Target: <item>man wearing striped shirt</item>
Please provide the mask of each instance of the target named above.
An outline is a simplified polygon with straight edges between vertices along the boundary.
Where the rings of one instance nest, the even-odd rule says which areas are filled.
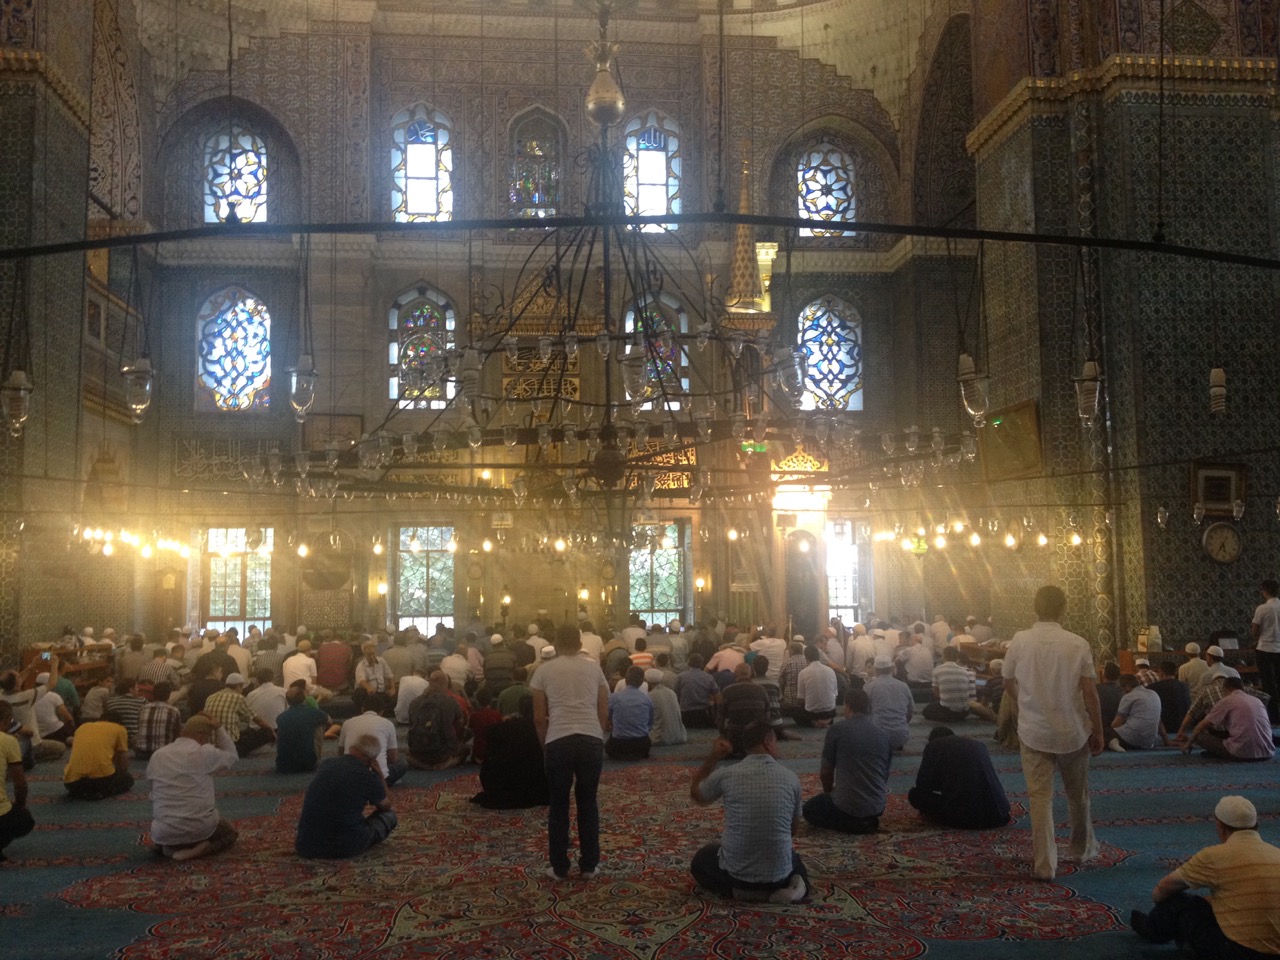
[[[963,720],[969,715],[971,702],[975,700],[976,690],[974,675],[959,664],[959,650],[955,647],[946,647],[943,653],[943,662],[933,669],[932,682],[935,701],[925,706],[922,712],[924,719],[936,722],[955,722]]]
[[[1148,914],[1135,910],[1130,917],[1132,929],[1144,939],[1157,944],[1176,940],[1202,960],[1249,960],[1280,955],[1280,868],[1280,849],[1262,840],[1257,829],[1257,810],[1251,801],[1241,796],[1225,796],[1217,803],[1214,813],[1219,844],[1202,849],[1184,864],[1161,879],[1151,894],[1156,907]],[[1207,898],[1187,893],[1195,888],[1207,888],[1212,896]]]

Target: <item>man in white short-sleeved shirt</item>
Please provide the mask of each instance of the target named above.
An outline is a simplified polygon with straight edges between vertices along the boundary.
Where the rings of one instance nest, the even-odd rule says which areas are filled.
[[[604,732],[608,727],[608,686],[598,661],[578,655],[581,650],[580,632],[576,626],[566,625],[557,629],[555,643],[556,656],[541,663],[530,682],[534,708],[534,721],[543,742],[550,795],[548,816],[549,878],[556,882],[566,878],[569,870],[569,797],[575,781],[579,843],[579,866],[581,875],[588,880],[597,876],[600,856],[597,792],[603,761]]]
[[[1059,622],[1067,601],[1059,587],[1046,586],[1037,591],[1034,605],[1038,623],[1014,635],[1004,659],[1005,696],[1014,696],[1018,706],[1022,764],[1028,787],[1033,841],[1033,874],[1048,881],[1056,876],[1057,860],[1053,813],[1054,769],[1061,773],[1068,802],[1071,831],[1070,852],[1077,861],[1084,862],[1097,855],[1098,845],[1093,833],[1088,792],[1089,755],[1099,755],[1104,745],[1100,708],[1095,686],[1096,672],[1088,642],[1062,628]]]
[[[1275,579],[1268,579],[1261,582],[1263,602],[1255,609],[1250,630],[1256,642],[1256,659],[1261,685],[1270,698],[1268,706],[1269,719],[1273,725],[1280,723],[1280,601],[1277,597],[1280,586]]]

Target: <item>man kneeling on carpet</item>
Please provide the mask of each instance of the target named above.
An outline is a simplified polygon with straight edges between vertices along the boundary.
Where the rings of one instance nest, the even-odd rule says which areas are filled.
[[[801,823],[801,786],[795,774],[776,760],[777,734],[766,720],[750,723],[741,734],[746,757],[735,764],[717,768],[718,764],[732,753],[733,745],[723,737],[715,739],[710,754],[693,776],[690,793],[693,800],[701,805],[724,799],[724,829],[720,843],[707,844],[695,854],[689,870],[699,885],[718,895],[759,902],[796,903],[808,893],[808,876],[802,859],[792,850],[792,838]]]
[[[365,734],[353,738],[345,755],[324,761],[306,790],[296,833],[295,850],[303,858],[346,858],[356,856],[385,839],[398,826],[379,763],[382,742],[375,735]],[[367,806],[373,806],[373,812],[365,816]]]
[[[153,817],[151,837],[161,853],[179,862],[215,854],[232,846],[239,835],[232,824],[221,816],[216,806],[213,774],[233,766],[237,759],[236,745],[227,730],[215,719],[202,713],[187,720],[178,739],[152,753],[144,776],[150,781]]]
[[[1223,796],[1214,811],[1219,844],[1202,849],[1187,862],[1160,880],[1151,894],[1156,907],[1148,914],[1136,910],[1131,913],[1131,926],[1143,939],[1160,944],[1174,940],[1204,960],[1246,960],[1280,956],[1280,849],[1261,840],[1257,827],[1257,811],[1252,802],[1241,796]],[[1208,887],[1210,898],[1191,895],[1187,890]]]
[[[993,767],[987,747],[976,739],[956,736],[950,728],[940,725],[931,731],[918,770],[916,784],[908,793],[908,802],[927,818],[943,825],[965,829],[986,829],[1004,826],[1010,821],[1010,806],[1004,789]]]

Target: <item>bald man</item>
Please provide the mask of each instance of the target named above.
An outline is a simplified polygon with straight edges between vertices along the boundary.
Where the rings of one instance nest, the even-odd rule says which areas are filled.
[[[206,714],[198,714],[187,721],[175,742],[155,750],[144,774],[151,783],[152,820],[151,837],[161,853],[179,862],[212,855],[231,847],[239,835],[232,824],[221,816],[216,806],[213,775],[234,765],[237,759],[236,745],[223,725]]]

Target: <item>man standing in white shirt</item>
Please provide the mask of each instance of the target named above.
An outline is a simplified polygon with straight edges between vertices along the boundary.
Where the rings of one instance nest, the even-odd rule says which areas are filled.
[[[1263,603],[1256,608],[1251,625],[1252,635],[1256,642],[1256,659],[1261,685],[1270,698],[1268,706],[1269,719],[1273,725],[1280,723],[1280,601],[1277,597],[1280,587],[1276,580],[1268,579],[1261,582]]]
[[[548,819],[549,878],[553,881],[566,880],[570,866],[569,849],[570,794],[573,790],[576,806],[579,844],[579,870],[584,880],[597,877],[600,859],[598,787],[603,761],[604,734],[609,725],[608,686],[599,664],[579,655],[581,648],[579,628],[566,625],[557,629],[555,643],[556,656],[542,664],[530,682],[534,709],[534,722],[544,746],[550,797]]]
[[[1089,756],[1100,754],[1104,746],[1100,706],[1095,686],[1096,674],[1090,648],[1084,639],[1063,629],[1059,622],[1067,604],[1065,594],[1057,586],[1045,586],[1036,592],[1034,607],[1038,623],[1014,635],[1004,660],[1005,695],[1017,698],[1022,765],[1029,793],[1033,851],[1033,875],[1045,881],[1056,877],[1057,857],[1053,815],[1054,769],[1060,771],[1067,797],[1071,828],[1070,853],[1080,863],[1096,857],[1099,847],[1093,832],[1088,791]]]

